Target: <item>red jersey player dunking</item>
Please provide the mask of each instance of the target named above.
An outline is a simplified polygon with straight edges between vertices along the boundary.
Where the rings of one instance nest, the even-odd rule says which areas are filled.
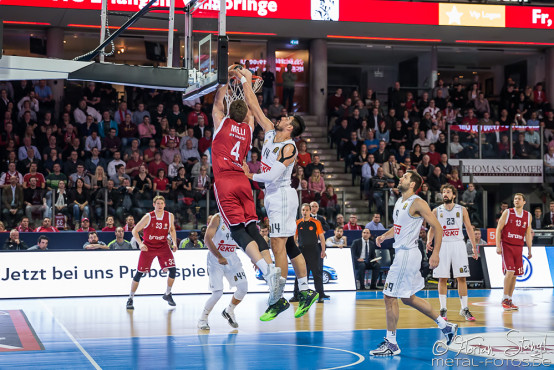
[[[157,257],[160,266],[164,271],[168,271],[167,289],[163,297],[172,307],[176,305],[172,297],[171,290],[173,284],[176,276],[175,260],[172,251],[176,252],[177,248],[176,241],[176,231],[174,225],[174,214],[164,210],[165,206],[165,198],[162,196],[157,196],[153,198],[154,211],[147,213],[132,230],[133,237],[137,240],[139,247],[141,251],[139,259],[137,271],[133,279],[130,295],[127,302],[127,309],[134,309],[133,302],[134,295],[138,287],[141,278],[150,270],[153,259]],[[168,232],[171,236],[173,245],[170,250],[168,243]],[[139,231],[143,231],[143,240],[139,235]]]
[[[254,121],[253,116],[248,114],[248,108],[245,101],[241,100],[233,101],[228,108],[228,116],[225,115],[223,102],[228,86],[224,85],[218,89],[214,101],[213,110],[214,132],[212,144],[212,163],[215,180],[214,185],[214,191],[221,217],[230,230],[232,237],[262,272],[269,286],[270,292],[270,301],[277,293],[279,278],[281,273],[280,268],[274,266],[271,259],[267,242],[260,234],[256,224],[257,219],[250,181],[244,176],[242,165],[251,147],[252,134],[254,127]],[[248,123],[244,122],[248,115]]]
[[[502,255],[502,261],[503,271],[505,275],[504,284],[504,294],[502,304],[504,310],[518,310],[518,306],[514,305],[512,301],[512,297],[515,287],[517,276],[523,275],[522,249],[525,239],[528,249],[528,259],[532,257],[531,251],[532,243],[532,228],[530,215],[528,211],[522,210],[525,203],[525,196],[521,193],[516,193],[513,200],[514,208],[506,209],[501,216],[496,229],[496,252]]]

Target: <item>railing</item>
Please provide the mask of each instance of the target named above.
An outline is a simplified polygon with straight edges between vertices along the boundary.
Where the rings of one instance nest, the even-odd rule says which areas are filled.
[[[447,153],[449,158],[468,159],[472,158],[485,159],[544,159],[544,128],[536,126],[494,125],[477,125],[448,125],[448,137]],[[525,142],[529,142],[531,147],[531,152],[525,156],[521,156],[514,152],[514,144],[518,142],[521,133]],[[463,149],[456,153],[451,153],[451,145],[455,134],[459,138],[457,142]]]

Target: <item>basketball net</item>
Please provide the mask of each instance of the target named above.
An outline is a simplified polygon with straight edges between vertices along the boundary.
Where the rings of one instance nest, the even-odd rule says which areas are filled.
[[[241,81],[235,77],[229,79],[228,89],[225,96],[225,100],[227,105],[227,110],[233,101],[240,100],[246,101],[243,88]],[[263,84],[263,79],[258,76],[252,76],[252,88],[255,93],[259,93],[261,89]]]

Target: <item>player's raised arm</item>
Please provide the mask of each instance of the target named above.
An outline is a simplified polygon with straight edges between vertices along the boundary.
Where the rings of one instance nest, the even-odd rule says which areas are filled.
[[[429,224],[430,228],[434,228],[434,246],[432,254],[429,260],[429,264],[431,268],[436,268],[439,263],[439,252],[441,247],[442,241],[442,229],[440,223],[431,210],[428,204],[424,200],[420,199],[416,199],[413,204],[415,214],[418,214],[423,217],[425,221]]]
[[[507,208],[502,214],[498,222],[496,230],[496,239],[495,237],[496,250],[497,254],[502,254],[501,241],[501,236],[500,238],[503,229],[506,223],[509,212]]]
[[[215,96],[213,105],[212,116],[214,124],[214,129],[216,130],[222,122],[225,116],[224,109],[224,105],[223,101],[228,87],[226,83],[225,85],[219,87],[217,91]]]
[[[220,216],[216,214],[211,219],[206,231],[204,239],[206,245],[209,250],[218,260],[220,264],[225,265],[228,263],[226,259],[221,254],[218,248],[214,244],[212,239],[217,231],[220,222]]]
[[[132,234],[138,244],[140,249],[146,251],[147,251],[147,249],[139,235],[140,230],[141,231],[149,224],[150,220],[150,215],[147,213],[135,226],[132,230]]]
[[[259,104],[255,94],[252,88],[252,73],[247,69],[243,68],[233,70],[237,78],[239,78],[242,84],[246,102],[256,121],[260,125],[264,131],[269,131],[274,129],[274,125],[264,114],[262,109]]]
[[[434,236],[435,231],[432,227],[428,230],[427,237],[426,250],[428,251],[432,251],[433,249],[432,243]],[[435,208],[432,212],[435,217],[436,217],[437,213],[437,208]]]
[[[467,209],[464,207],[462,207],[463,211],[463,220],[465,228],[469,238],[472,245],[473,258],[478,260],[478,255],[476,246],[475,241],[475,235],[470,219]]]

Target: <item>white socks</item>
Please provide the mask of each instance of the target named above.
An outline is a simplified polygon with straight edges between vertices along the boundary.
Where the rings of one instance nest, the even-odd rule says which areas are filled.
[[[256,265],[260,270],[264,276],[268,274],[269,270],[269,266],[265,260],[263,259],[262,259],[258,261],[257,260]]]
[[[468,296],[463,296],[460,298],[461,304],[461,308],[463,309],[468,308]]]
[[[300,291],[304,291],[309,289],[308,280],[308,276],[302,278],[298,278],[298,286]]]
[[[390,343],[397,344],[396,335],[396,331],[389,331],[387,330],[386,338]]]
[[[203,311],[201,318],[201,320],[207,321],[208,319],[208,317],[211,311],[211,309],[208,309],[204,308]]]
[[[226,308],[227,313],[232,314],[234,314],[234,310],[236,306],[236,305],[231,302],[227,308],[227,310]]]
[[[168,286],[166,289],[166,295],[169,295],[171,292],[172,287]]]
[[[443,295],[439,294],[440,309],[446,309],[447,307],[447,295]]]
[[[439,315],[435,320],[440,330],[444,329],[447,326],[446,321]]]

